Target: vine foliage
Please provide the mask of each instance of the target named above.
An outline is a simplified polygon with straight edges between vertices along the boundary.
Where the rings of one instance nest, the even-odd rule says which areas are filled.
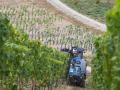
[[[40,44],[42,43],[38,40],[34,41],[32,40],[30,41],[27,33],[25,33],[21,27],[19,30],[19,32],[16,28],[15,25],[8,23],[10,22],[5,14],[4,14],[0,12],[0,82],[0,88],[3,90],[16,90],[18,87],[19,89],[24,87],[24,90],[27,86],[28,83],[33,82],[31,83],[35,82],[40,83],[40,86],[45,87],[47,87],[52,77],[52,79],[60,78],[64,76],[66,71],[67,63],[69,59],[69,54],[62,52],[61,53],[57,50],[51,47],[47,47],[47,45],[45,44]],[[53,63],[54,65],[54,73],[55,74],[51,75],[53,71]],[[21,82],[23,86],[21,88],[20,84]]]
[[[93,42],[95,47],[94,52],[95,52],[95,56],[93,56],[92,61],[92,72],[93,86],[95,90],[120,90],[119,83],[120,85],[120,0],[115,0],[115,4],[113,8],[107,12],[106,11],[106,15],[107,21],[106,20],[107,26],[107,30],[103,36],[94,37]]]

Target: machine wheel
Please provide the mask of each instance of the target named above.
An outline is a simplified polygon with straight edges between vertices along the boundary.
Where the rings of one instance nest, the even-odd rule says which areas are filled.
[[[84,79],[86,79],[86,73],[84,76]]]
[[[69,75],[68,75],[66,83],[67,85],[71,85],[71,83],[69,79]]]
[[[83,81],[80,85],[81,87],[85,87],[85,80],[83,80]]]

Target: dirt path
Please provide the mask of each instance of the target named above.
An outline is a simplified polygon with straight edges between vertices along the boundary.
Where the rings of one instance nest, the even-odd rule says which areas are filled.
[[[70,86],[68,85],[62,85],[57,88],[58,89],[52,89],[55,90],[95,90],[92,88],[91,87],[92,84],[90,83],[91,81],[88,83],[86,80],[86,84],[85,88],[79,86],[75,84]],[[91,77],[91,73],[87,72],[87,79],[90,75]]]

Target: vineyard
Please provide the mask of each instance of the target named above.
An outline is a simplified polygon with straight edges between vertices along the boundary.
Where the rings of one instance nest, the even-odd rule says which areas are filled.
[[[46,11],[44,7],[41,6],[41,7],[34,3],[29,3],[25,5],[12,6],[8,5],[9,6],[1,6],[1,7],[0,11],[6,13],[9,19],[11,24],[15,24],[18,30],[21,26],[23,28],[25,32],[29,34],[29,40],[40,40],[42,44],[47,44],[47,46],[51,46],[59,50],[63,47],[69,47],[75,45],[85,48],[91,56],[93,55],[92,52],[93,48],[92,39],[93,36],[98,35],[98,33],[94,33],[89,31],[89,28],[82,28],[82,26],[80,25],[73,25],[70,23],[66,22],[61,18],[63,17],[58,17],[57,14],[53,14]]]
[[[119,51],[120,51],[119,47],[120,43],[120,0],[115,0],[115,4],[113,8],[107,12],[106,11],[107,27],[108,28],[107,32],[105,32],[104,36],[95,37],[93,40],[95,47],[95,48],[94,52],[96,53],[95,56],[92,57],[92,71],[93,85],[94,89],[101,90],[120,90],[119,84],[120,82],[120,55]]]
[[[63,78],[65,75],[66,69],[68,64],[67,63],[69,59],[69,55],[66,53],[60,53],[61,48],[73,46],[77,46],[82,47],[86,49],[86,56],[92,56],[92,49],[93,51],[92,37],[99,34],[90,32],[88,28],[82,28],[82,26],[78,25],[73,25],[70,23],[64,20],[56,14],[51,13],[45,10],[45,8],[36,4],[32,2],[29,2],[25,4],[14,5],[1,5],[0,10],[2,12],[0,17],[1,29],[1,52],[1,74],[0,72],[1,80],[1,86],[0,88],[5,89],[15,90],[16,88],[20,89],[27,89],[27,86],[32,83],[32,85],[36,85],[40,87],[46,87],[51,88],[49,87],[53,82],[50,80],[57,80]]]
[[[0,69],[1,69],[0,74],[1,84],[0,88],[2,88],[2,90],[6,89],[15,90],[18,88],[19,89],[25,89],[29,83],[30,82],[37,84],[40,83],[40,86],[43,87],[47,87],[50,83],[51,78],[54,79],[62,78],[64,76],[67,65],[67,61],[69,60],[69,55],[66,53],[61,53],[57,50],[51,47],[47,47],[47,45],[45,44],[41,44],[41,41],[35,40],[37,41],[31,40],[29,40],[29,35],[24,32],[23,29],[19,29],[19,31],[16,29],[14,25],[10,24],[9,25],[9,21],[6,16],[2,13],[0,13],[0,34],[1,32],[0,40],[1,44],[0,45],[0,59],[1,57],[0,64],[1,62]],[[54,68],[54,72],[53,74],[53,70]]]
[[[101,90],[119,90],[119,62],[119,37],[120,39],[119,32],[119,12],[120,14],[119,8],[120,8],[119,4],[119,0],[116,0],[116,6],[110,11],[106,14],[107,20],[108,31],[102,36],[97,33],[92,32],[86,27],[82,27],[82,25],[74,25],[56,14],[48,11],[42,6],[30,1],[23,4],[11,5],[0,5],[0,89],[5,90],[17,90],[15,89],[24,90],[29,90],[28,87],[30,84],[36,86],[31,88],[37,90],[43,87],[48,88],[52,88],[51,85],[58,86],[58,80],[63,83],[66,71],[68,66],[69,54],[64,52],[60,52],[62,48],[68,48],[72,46],[78,46],[82,48],[85,48],[85,52],[84,57],[92,56],[92,77],[94,90],[95,89]]]

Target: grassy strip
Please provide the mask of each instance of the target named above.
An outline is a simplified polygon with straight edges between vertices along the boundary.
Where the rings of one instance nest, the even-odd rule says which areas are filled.
[[[95,0],[80,0],[78,4],[74,5],[74,4],[73,0],[61,0],[61,1],[71,8],[80,13],[87,16],[88,17],[89,17],[102,23],[105,23],[106,21],[105,14],[104,16],[105,11],[109,10],[109,7],[107,3],[103,2],[102,2],[98,4],[95,3]],[[113,4],[111,4],[111,7],[113,7]]]

